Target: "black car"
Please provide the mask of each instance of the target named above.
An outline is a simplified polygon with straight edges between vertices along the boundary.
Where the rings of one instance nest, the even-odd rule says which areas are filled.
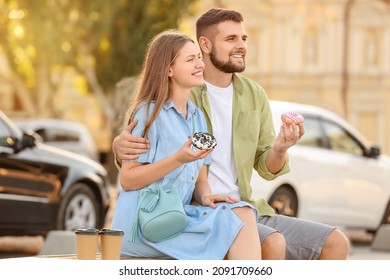
[[[106,170],[99,164],[83,156],[43,144],[32,134],[23,132],[0,110],[0,235],[27,235],[46,234],[51,230],[73,230],[77,228],[87,228],[91,227],[100,228],[104,226],[106,215],[110,205],[109,189],[110,185]]]

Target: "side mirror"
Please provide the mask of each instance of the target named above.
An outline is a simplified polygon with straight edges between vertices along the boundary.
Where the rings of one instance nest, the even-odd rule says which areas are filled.
[[[367,156],[371,158],[377,158],[381,153],[381,148],[378,146],[371,146],[367,153]]]
[[[9,137],[4,138],[4,145],[1,145],[0,153],[3,154],[11,154],[18,153],[24,149],[26,148],[30,148],[36,146],[36,143],[37,139],[33,134],[27,133],[23,133],[22,138],[20,139],[16,137],[9,136]]]
[[[26,148],[30,148],[35,146],[36,144],[37,139],[36,138],[34,135],[34,134],[27,132],[28,133],[23,133],[22,142],[22,149]]]

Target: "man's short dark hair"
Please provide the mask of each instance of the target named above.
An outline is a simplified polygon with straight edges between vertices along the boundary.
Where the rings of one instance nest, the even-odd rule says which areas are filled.
[[[218,24],[222,22],[229,21],[233,21],[238,23],[243,22],[243,18],[242,14],[236,11],[220,8],[212,8],[200,16],[196,22],[196,34],[198,42],[201,36],[203,36]]]

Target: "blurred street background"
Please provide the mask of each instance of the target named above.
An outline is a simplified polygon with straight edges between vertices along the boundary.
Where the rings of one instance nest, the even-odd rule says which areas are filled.
[[[386,0],[272,0],[268,1],[250,0],[237,1],[231,0],[134,0],[109,2],[102,0],[80,2],[76,0],[60,1],[39,1],[33,4],[28,0],[1,0],[0,8],[0,109],[11,118],[54,118],[81,122],[89,128],[98,150],[101,161],[108,170],[112,181],[116,180],[116,171],[111,154],[112,139],[122,130],[126,114],[141,66],[147,42],[158,32],[168,28],[177,28],[195,38],[195,22],[198,16],[211,7],[220,7],[239,10],[243,15],[248,39],[247,67],[244,74],[259,83],[266,91],[270,99],[316,105],[330,110],[345,118],[373,144],[380,146],[383,153],[390,154],[390,132],[387,121],[390,117],[390,1]]]

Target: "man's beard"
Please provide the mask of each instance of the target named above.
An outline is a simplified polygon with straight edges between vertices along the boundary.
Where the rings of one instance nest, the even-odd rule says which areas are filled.
[[[221,71],[227,73],[243,72],[245,69],[245,59],[243,65],[237,65],[231,62],[230,59],[226,63],[222,62],[217,59],[216,49],[213,47],[210,54],[210,60],[215,67]]]

